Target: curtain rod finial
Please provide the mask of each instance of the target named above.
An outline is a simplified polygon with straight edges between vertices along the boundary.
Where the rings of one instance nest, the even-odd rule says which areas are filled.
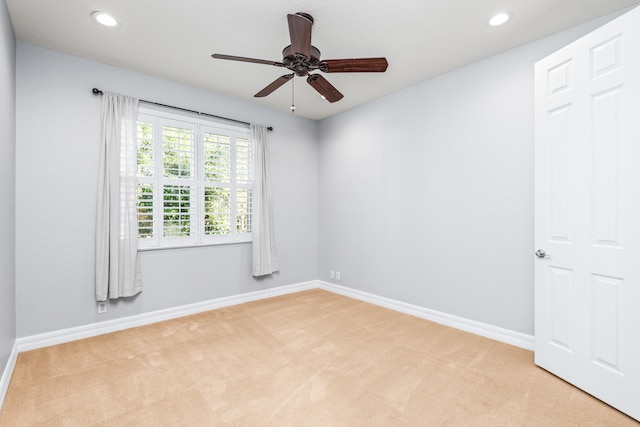
[[[98,94],[102,95],[103,93],[102,91],[96,88],[93,88],[92,91],[92,93],[97,95]]]

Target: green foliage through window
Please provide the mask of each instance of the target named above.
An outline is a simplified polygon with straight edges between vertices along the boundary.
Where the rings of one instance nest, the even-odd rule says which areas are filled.
[[[227,234],[231,231],[230,222],[231,213],[230,198],[230,193],[229,189],[221,188],[205,188],[204,200],[205,202],[204,227],[205,234],[210,235],[222,235]]]

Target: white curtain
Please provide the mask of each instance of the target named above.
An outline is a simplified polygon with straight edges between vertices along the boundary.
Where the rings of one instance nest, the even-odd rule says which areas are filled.
[[[136,186],[137,161],[136,122],[138,100],[113,93],[104,93],[102,99],[100,153],[96,234],[96,301],[103,301],[136,295],[141,291],[141,284],[137,253],[137,237]]]
[[[252,225],[252,245],[253,253],[252,272],[253,276],[261,276],[271,274],[279,269],[274,237],[272,209],[270,181],[268,163],[268,129],[264,126],[251,124],[250,128],[254,147],[254,171]]]

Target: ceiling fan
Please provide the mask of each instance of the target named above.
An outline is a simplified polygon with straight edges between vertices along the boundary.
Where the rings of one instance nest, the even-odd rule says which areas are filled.
[[[253,96],[258,97],[264,97],[270,94],[296,76],[307,77],[307,82],[321,95],[328,101],[333,103],[343,98],[342,94],[327,80],[320,74],[309,74],[316,70],[326,73],[351,72],[385,72],[388,65],[387,61],[384,57],[374,58],[365,58],[320,60],[320,52],[316,47],[311,45],[312,26],[314,21],[311,15],[299,12],[294,14],[287,14],[291,45],[284,48],[282,62],[272,61],[213,53],[212,58],[263,64],[286,68],[293,73],[281,76]]]

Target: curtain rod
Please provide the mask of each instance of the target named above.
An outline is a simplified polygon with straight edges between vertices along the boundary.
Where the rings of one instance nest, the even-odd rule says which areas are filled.
[[[182,111],[193,113],[200,115],[221,119],[247,125],[250,125],[250,123],[234,119],[224,117],[183,108],[169,105],[140,99],[139,102],[141,102],[158,106],[165,107]],[[103,95],[103,91],[94,87],[91,92],[95,95]],[[270,126],[266,128],[271,132],[274,128]]]

